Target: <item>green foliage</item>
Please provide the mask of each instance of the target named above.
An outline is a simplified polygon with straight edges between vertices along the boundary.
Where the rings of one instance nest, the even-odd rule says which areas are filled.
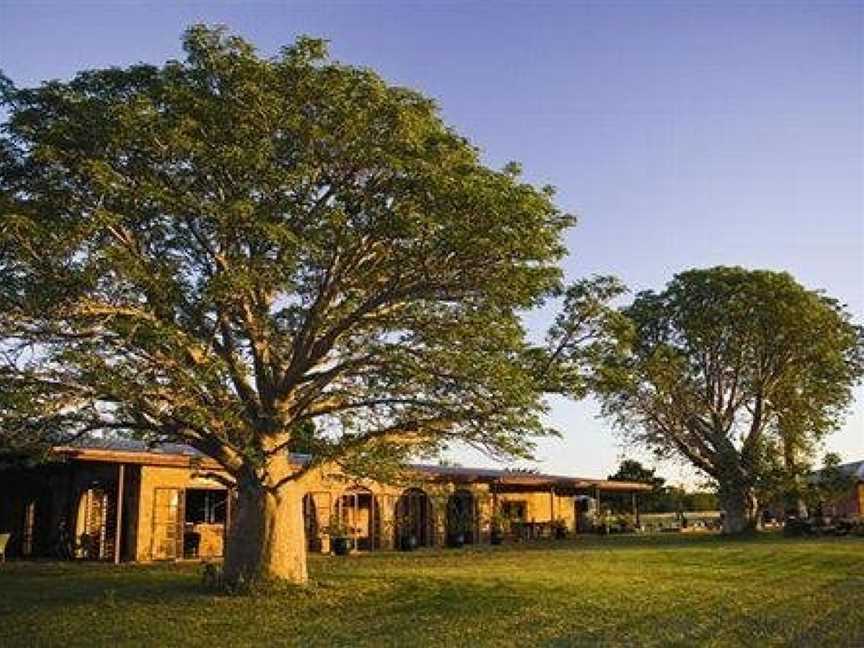
[[[656,470],[647,468],[638,461],[631,459],[622,460],[616,473],[608,476],[609,480],[639,482],[653,484],[656,489],[662,487],[665,482],[665,479],[656,475]]]
[[[655,513],[718,510],[717,494],[709,491],[688,491],[680,487],[665,485],[665,479],[656,475],[656,470],[644,467],[638,460],[624,459],[615,474],[609,475],[608,479],[614,481],[634,481],[653,485],[653,491],[638,494],[638,506],[640,511],[646,513]],[[603,496],[603,504],[615,513],[630,513],[632,509],[632,499],[630,494],[612,494]]]
[[[783,446],[798,449],[811,448],[839,425],[864,367],[864,335],[841,304],[819,292],[805,289],[786,273],[747,270],[731,266],[678,273],[662,292],[639,292],[632,304],[620,311],[621,319],[601,330],[601,343],[592,343],[588,364],[588,385],[601,400],[603,413],[632,439],[662,456],[683,458],[717,482],[722,507],[755,517],[755,489],[770,481]],[[583,346],[563,358],[580,366],[585,358]]]
[[[574,221],[551,203],[550,193],[520,181],[515,165],[501,172],[482,166],[476,149],[441,120],[433,101],[413,91],[389,85],[374,72],[330,61],[324,41],[303,37],[272,58],[260,58],[249,43],[220,29],[194,26],[184,34],[184,60],[81,72],[68,82],[53,81],[34,88],[2,87],[9,117],[0,137],[0,274],[0,344],[6,353],[0,372],[0,425],[6,443],[18,444],[104,430],[193,444],[235,474],[257,475],[285,448],[315,451],[317,462],[335,459],[363,474],[457,439],[494,454],[527,456],[532,436],[548,433],[540,421],[540,386],[517,313],[538,305],[558,288],[562,231]]]
[[[291,439],[287,448],[292,453],[315,455],[318,449],[318,445],[322,443],[320,436],[313,420],[305,420],[298,424],[291,432]]]
[[[484,524],[489,526],[490,530],[500,532],[504,530],[508,527],[511,520],[499,507],[488,512],[484,518]]]
[[[646,496],[646,505],[642,506],[641,510],[648,512],[665,513],[678,512],[717,511],[720,507],[716,493],[711,491],[687,491],[684,487],[672,486],[664,486]]]
[[[328,535],[332,538],[343,537],[350,537],[352,534],[352,530],[338,513],[333,513],[331,516],[327,525],[321,529],[321,532]]]
[[[617,512],[603,508],[605,509],[596,515],[594,528],[596,532],[605,535],[612,533],[632,533],[636,531],[635,518],[632,514],[624,512]]]
[[[855,480],[840,468],[841,460],[840,456],[835,453],[826,453],[823,459],[822,468],[817,472],[810,475],[803,495],[809,507],[814,510],[820,508],[824,505],[831,505],[841,498],[849,496],[855,484]]]
[[[655,470],[644,467],[639,461],[630,459],[623,459],[616,473],[608,476],[609,481],[630,481],[651,484],[654,488],[649,492],[638,494],[638,505],[640,510],[644,512],[666,511],[665,492],[664,487],[665,479],[656,475]],[[603,497],[603,505],[616,513],[632,512],[633,503],[631,494],[627,493],[620,494],[612,493]],[[670,510],[678,510],[676,507]]]
[[[617,335],[627,323],[620,313],[608,305],[626,292],[626,288],[616,277],[596,275],[571,284],[562,293],[563,300],[561,309],[547,333],[545,350],[536,350],[535,371],[542,379],[547,392],[564,394],[579,398],[586,396],[590,387],[593,370],[602,358],[613,352]]]
[[[452,535],[457,534],[470,534],[474,528],[475,520],[473,511],[459,505],[452,500],[448,500],[445,508],[446,514],[447,531]]]
[[[720,507],[716,493],[709,491],[694,491],[686,493],[684,500],[684,511],[717,511]]]

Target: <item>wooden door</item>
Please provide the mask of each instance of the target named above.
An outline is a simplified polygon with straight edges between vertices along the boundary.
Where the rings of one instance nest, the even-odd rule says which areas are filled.
[[[152,559],[157,560],[173,560],[182,556],[182,544],[183,540],[182,527],[182,510],[181,493],[180,489],[164,488],[156,488],[154,494],[152,545]]]

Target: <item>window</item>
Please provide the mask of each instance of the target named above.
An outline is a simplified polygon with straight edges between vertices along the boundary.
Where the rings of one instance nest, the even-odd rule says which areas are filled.
[[[226,514],[227,490],[187,489],[186,494],[185,521],[189,523],[218,524],[224,524],[226,520]]]
[[[527,503],[524,501],[504,501],[502,504],[502,513],[505,518],[516,521],[525,521],[527,514]]]

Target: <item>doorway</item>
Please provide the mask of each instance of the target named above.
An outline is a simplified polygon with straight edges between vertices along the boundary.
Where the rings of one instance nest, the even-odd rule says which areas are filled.
[[[183,500],[180,489],[170,488],[155,488],[154,493],[154,503],[151,554],[153,560],[172,560],[182,557],[183,547]]]

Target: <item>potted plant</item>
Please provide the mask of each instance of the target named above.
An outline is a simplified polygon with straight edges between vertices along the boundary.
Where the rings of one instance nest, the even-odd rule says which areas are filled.
[[[410,532],[404,532],[400,537],[399,547],[403,551],[412,551],[416,549],[418,545],[418,541],[416,535]]]
[[[403,551],[412,551],[418,547],[418,539],[414,532],[414,527],[413,520],[410,515],[405,514],[394,517],[394,523],[398,532],[397,541],[397,548]]]
[[[447,544],[452,547],[458,548],[465,545],[465,523],[460,520],[451,520],[453,527],[447,537]]]
[[[600,535],[608,535],[610,534],[613,522],[613,517],[611,513],[606,511],[597,514],[595,518],[595,531]]]
[[[457,509],[449,511],[448,516],[448,523],[450,527],[448,537],[448,545],[455,548],[460,548],[464,546],[466,537],[470,532],[472,520],[470,514],[466,511]]]
[[[490,535],[490,543],[493,545],[498,545],[502,544],[504,535],[504,529],[509,519],[499,511],[496,510],[491,513],[489,517]]]
[[[343,556],[348,554],[352,547],[352,539],[350,530],[338,516],[332,516],[328,525],[323,531],[329,536],[331,549],[335,555]]]
[[[460,548],[464,546],[465,541],[465,537],[464,532],[460,531],[451,531],[448,535],[448,546],[455,548]]]
[[[635,517],[629,514],[623,513],[618,516],[618,521],[620,529],[620,532],[624,534],[635,533],[637,529]]]
[[[567,537],[568,529],[566,521],[562,518],[558,518],[553,521],[552,526],[555,539],[564,539]]]

